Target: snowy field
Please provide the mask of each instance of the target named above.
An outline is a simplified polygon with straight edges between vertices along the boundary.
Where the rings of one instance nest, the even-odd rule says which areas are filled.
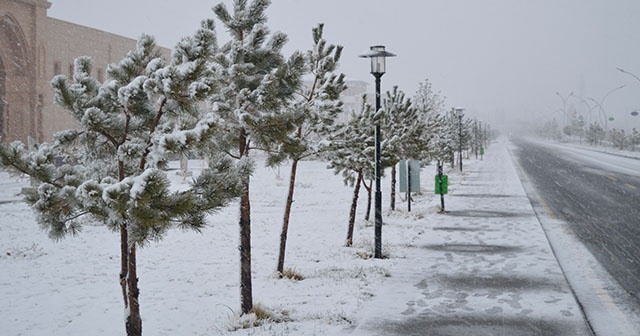
[[[374,288],[389,278],[389,267],[421,229],[418,219],[436,213],[438,204],[429,192],[417,197],[411,215],[402,210],[385,215],[384,250],[391,258],[384,260],[365,259],[373,249],[373,225],[363,220],[367,194],[361,191],[353,248],[344,247],[352,190],[322,162],[309,161],[300,163],[294,208],[292,212],[285,265],[304,276],[303,281],[283,280],[274,277],[289,173],[288,165],[277,169],[258,167],[251,183],[253,276],[254,302],[293,322],[266,325],[233,334],[301,334],[308,335],[339,334],[354,323],[354,315],[374,294]],[[119,267],[119,235],[101,226],[86,225],[80,235],[53,242],[39,228],[30,209],[20,201],[19,191],[29,182],[0,173],[0,247],[0,295],[4,303],[0,308],[0,335],[124,335],[124,314],[118,277]],[[202,234],[172,230],[165,240],[146,247],[138,252],[140,296],[144,335],[224,335],[237,323],[235,315],[239,308],[238,208],[237,203],[210,217],[210,225]],[[434,166],[423,169],[422,189],[432,191]],[[174,171],[167,172],[177,187],[186,181]],[[189,168],[196,173],[202,168],[202,161],[191,161]],[[384,197],[388,197],[389,182],[383,179]],[[398,208],[406,209],[406,203],[398,202]]]
[[[368,259],[373,245],[373,224],[363,220],[367,194],[361,189],[353,248],[344,247],[352,190],[322,162],[308,161],[300,164],[290,228],[285,267],[293,269],[305,278],[300,281],[277,279],[274,275],[276,265],[289,168],[271,169],[258,166],[251,183],[253,276],[254,303],[263,306],[285,323],[267,323],[257,327],[232,331],[240,324],[236,314],[239,309],[238,207],[235,203],[210,217],[210,226],[202,233],[171,231],[165,239],[138,251],[138,267],[143,334],[151,335],[370,335],[378,322],[385,326],[426,317],[435,328],[442,318],[464,319],[482,317],[475,328],[487,328],[487,321],[502,320],[501,333],[508,334],[523,325],[538,323],[553,330],[570,330],[560,335],[583,335],[583,318],[531,207],[508,154],[506,141],[493,144],[482,162],[473,158],[464,161],[464,174],[449,168],[450,194],[446,198],[449,215],[438,214],[440,199],[432,194],[435,166],[427,166],[421,172],[422,194],[415,196],[410,214],[405,203],[398,199],[396,212],[388,211],[389,181],[383,178],[383,253],[389,258],[381,260]],[[38,227],[31,212],[17,194],[29,182],[0,173],[0,295],[4,303],[0,308],[0,335],[124,335],[124,316],[119,279],[119,235],[100,226],[86,225],[79,236],[53,242]],[[466,248],[486,246],[500,249],[485,256],[470,250],[446,250],[451,247]],[[168,173],[176,188],[187,181],[172,169]],[[202,167],[202,161],[193,160],[189,167],[196,175]],[[507,282],[500,288],[489,282],[496,278]]]

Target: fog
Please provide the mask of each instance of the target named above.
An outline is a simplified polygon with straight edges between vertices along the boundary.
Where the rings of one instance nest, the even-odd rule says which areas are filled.
[[[398,56],[387,61],[387,72],[382,79],[382,91],[390,90],[396,84],[411,97],[421,82],[428,78],[434,89],[446,97],[447,106],[466,107],[467,115],[490,122],[497,127],[522,121],[528,125],[553,118],[563,123],[563,98],[567,99],[567,110],[574,109],[589,121],[603,123],[604,119],[593,101],[602,102],[607,116],[615,118],[607,124],[610,129],[640,127],[640,117],[634,117],[629,113],[640,108],[640,80],[631,75],[640,75],[640,45],[637,38],[640,27],[640,0],[492,0],[406,1],[364,0],[336,1],[274,0],[268,11],[270,29],[287,33],[291,39],[284,51],[305,50],[311,45],[311,28],[320,22],[325,23],[325,38],[330,42],[345,46],[340,69],[350,78],[373,83],[367,59],[357,58],[372,45],[382,44]],[[52,0],[49,16],[134,38],[145,32],[154,35],[162,46],[172,47],[179,38],[195,31],[201,19],[214,17],[211,8],[220,1],[194,0],[158,2],[153,0],[67,1]],[[220,37],[227,33],[218,25]]]

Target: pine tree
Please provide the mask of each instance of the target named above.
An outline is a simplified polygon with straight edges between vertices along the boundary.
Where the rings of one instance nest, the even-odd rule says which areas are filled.
[[[438,126],[435,132],[433,150],[431,154],[434,159],[438,161],[439,165],[442,165],[446,162],[451,162],[453,166],[454,156],[454,152],[457,147],[456,143],[458,131],[458,123],[457,119],[452,112],[448,112],[443,115],[439,115],[438,117],[434,117],[434,122]]]
[[[585,128],[586,122],[585,118],[581,115],[578,115],[577,119],[575,121],[575,126],[574,124],[575,129],[575,133],[578,134],[579,138],[579,142],[582,143],[582,139],[585,134]]]
[[[346,241],[345,246],[352,246],[358,196],[363,179],[371,179],[374,175],[374,158],[375,152],[374,127],[375,123],[381,120],[383,113],[375,113],[366,101],[366,96],[363,95],[361,113],[353,115],[347,123],[337,127],[328,140],[328,146],[323,153],[329,162],[329,168],[333,169],[335,174],[341,174],[346,185],[354,187],[354,191],[350,211]],[[385,149],[381,147],[383,155],[381,161],[385,162]]]
[[[630,138],[631,150],[634,151],[635,151],[637,146],[640,145],[640,132],[635,128],[633,128],[632,131],[631,135],[630,133]]]
[[[41,144],[36,152],[28,152],[20,142],[0,145],[0,163],[16,172],[27,174],[35,180],[35,190],[25,197],[37,214],[37,222],[56,240],[70,234],[79,234],[85,219],[101,222],[111,229],[121,233],[121,266],[120,279],[126,315],[125,328],[128,335],[142,335],[136,256],[137,249],[150,242],[161,240],[169,229],[175,227],[200,231],[206,224],[206,215],[227,204],[229,199],[239,195],[241,170],[231,166],[227,160],[214,161],[186,190],[173,191],[164,169],[170,153],[187,153],[202,146],[218,129],[213,115],[200,115],[198,105],[212,89],[209,70],[205,62],[216,50],[213,22],[205,21],[194,36],[182,39],[175,48],[171,61],[167,64],[160,56],[153,39],[144,35],[122,61],[107,68],[108,79],[102,83],[91,77],[91,60],[87,56],[76,59],[72,84],[65,76],[56,76],[52,81],[56,102],[69,111],[78,122],[79,128],[57,133],[52,142]]]
[[[585,136],[588,143],[592,145],[596,145],[601,143],[604,140],[605,136],[605,131],[602,127],[598,122],[593,122],[595,123],[590,124],[586,132]]]
[[[557,140],[561,138],[561,134],[557,120],[554,117],[552,120],[545,122],[545,123],[540,131],[541,135],[548,138]],[[588,142],[591,142],[590,137],[591,128],[593,124],[586,129],[585,136]]]
[[[306,73],[312,76],[310,87],[303,87],[303,90],[297,92],[297,99],[291,101],[287,108],[297,115],[295,122],[296,128],[294,132],[289,135],[289,139],[282,145],[282,152],[287,155],[292,162],[287,196],[280,239],[280,245],[277,269],[278,274],[283,274],[287,237],[295,185],[298,163],[305,158],[318,153],[320,141],[327,135],[337,115],[342,112],[342,103],[339,98],[341,93],[346,89],[343,74],[335,74],[342,51],[342,47],[329,44],[322,38],[324,25],[320,24],[312,30],[313,46],[305,55]]]
[[[396,182],[396,166],[399,161],[403,159],[420,159],[421,151],[417,150],[422,147],[422,132],[426,129],[423,118],[419,118],[418,112],[412,105],[411,100],[405,97],[405,93],[394,86],[391,92],[387,92],[383,102],[384,117],[382,127],[385,138],[385,146],[389,160],[388,164],[391,168],[391,184],[390,207],[395,211]]]
[[[425,81],[419,84],[419,87],[414,98],[414,105],[426,125],[422,133],[421,147],[416,150],[422,151],[421,159],[436,160],[439,165],[452,159],[454,136],[453,120],[450,119],[444,109],[444,99],[440,94],[433,91],[432,85],[427,78]]]
[[[614,128],[614,129],[610,130],[607,136],[609,141],[611,142],[613,146],[614,146],[621,150],[625,148],[624,147],[628,140],[626,135],[625,134],[624,130],[618,130]]]
[[[265,0],[256,0],[249,4],[247,0],[234,0],[232,14],[222,3],[215,6],[214,11],[217,17],[227,29],[231,38],[213,59],[212,66],[215,70],[213,81],[219,85],[212,96],[213,111],[218,117],[222,131],[216,134],[213,151],[224,153],[242,165],[251,164],[250,153],[252,149],[261,149],[267,153],[267,164],[272,165],[280,163],[284,158],[282,147],[290,139],[289,134],[295,130],[296,111],[288,110],[283,108],[299,88],[304,67],[304,56],[296,51],[287,61],[280,52],[288,38],[282,33],[271,34],[265,24],[267,19],[265,12],[271,1]],[[243,314],[249,313],[253,307],[251,271],[251,218],[249,193],[250,179],[247,175],[242,181],[242,192],[240,198],[240,272],[241,310]]]
[[[469,152],[472,148],[473,132],[473,126],[474,120],[470,118],[463,118],[462,125],[462,150],[466,153],[465,157],[469,159]]]

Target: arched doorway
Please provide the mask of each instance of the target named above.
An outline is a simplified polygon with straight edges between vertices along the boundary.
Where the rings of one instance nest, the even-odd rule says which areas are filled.
[[[26,142],[28,136],[33,134],[32,117],[30,113],[35,105],[35,71],[34,62],[32,57],[33,53],[29,49],[29,44],[19,23],[11,13],[0,14],[0,95],[1,99],[0,106],[0,133],[3,141],[21,140]]]

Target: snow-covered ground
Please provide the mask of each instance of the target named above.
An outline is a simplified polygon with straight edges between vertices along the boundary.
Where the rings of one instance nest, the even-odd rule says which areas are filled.
[[[557,151],[566,154],[568,158],[578,159],[581,162],[586,162],[601,168],[604,170],[619,173],[636,176],[640,176],[640,152],[635,151],[621,150],[612,147],[594,146],[590,146],[585,144],[575,143],[561,143],[553,141],[546,141],[538,139],[529,139],[546,145],[552,147]]]
[[[583,317],[518,179],[503,139],[489,147],[484,160],[465,159],[463,175],[455,169],[449,171],[450,194],[445,197],[447,214],[438,213],[440,201],[433,193],[434,166],[421,170],[422,195],[415,195],[411,213],[406,211],[406,203],[398,201],[398,211],[388,211],[389,181],[383,178],[383,202],[384,210],[383,251],[387,259],[368,259],[373,245],[373,225],[363,220],[366,201],[364,190],[360,195],[354,247],[344,248],[352,191],[321,162],[309,161],[300,164],[285,264],[305,277],[299,281],[274,278],[289,168],[258,168],[251,183],[253,276],[254,302],[272,311],[275,316],[287,321],[234,331],[229,330],[240,323],[235,316],[239,308],[238,204],[234,204],[210,217],[210,226],[202,233],[171,231],[164,240],[146,247],[138,253],[141,309],[144,335],[366,335],[402,332],[417,334],[430,330],[437,334],[464,334],[474,329],[479,334],[517,334],[517,329],[580,336],[587,332]],[[119,264],[119,235],[99,226],[86,225],[81,235],[53,243],[38,227],[33,214],[17,195],[29,181],[0,175],[0,298],[0,335],[124,335],[124,315],[118,278]],[[174,171],[168,171],[177,188],[186,181]],[[189,168],[197,174],[203,162],[191,160]]]

